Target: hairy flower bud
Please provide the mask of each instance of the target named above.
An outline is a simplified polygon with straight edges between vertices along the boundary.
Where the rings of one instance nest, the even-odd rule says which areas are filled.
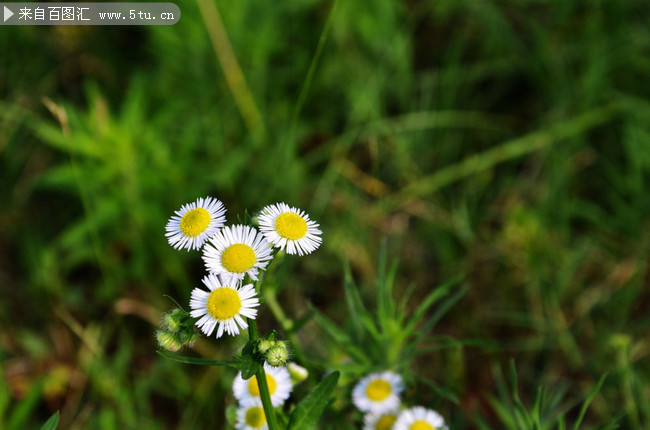
[[[280,367],[285,365],[289,357],[289,352],[287,347],[285,343],[281,341],[277,341],[272,347],[270,347],[266,353],[266,360],[269,365],[276,367]]]
[[[269,350],[272,347],[276,344],[275,340],[263,338],[259,340],[258,345],[258,351],[262,354],[266,354]]]
[[[165,330],[156,330],[156,339],[160,347],[168,351],[175,352],[181,349],[182,344],[175,334]]]
[[[164,315],[162,319],[162,326],[166,329],[171,332],[178,332],[181,328],[185,321],[189,317],[189,313],[184,311],[180,309],[173,309],[172,311]]]

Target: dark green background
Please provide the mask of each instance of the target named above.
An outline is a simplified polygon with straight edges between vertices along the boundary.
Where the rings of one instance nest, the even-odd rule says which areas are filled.
[[[173,251],[164,238],[164,226],[175,209],[201,196],[212,195],[227,204],[229,220],[279,200],[303,208],[322,224],[324,243],[317,253],[291,262],[280,299],[290,317],[302,317],[309,303],[341,324],[346,321],[341,284],[343,261],[347,259],[371,304],[379,243],[386,237],[389,258],[400,260],[395,295],[416,284],[414,304],[438,284],[460,274],[469,290],[435,328],[435,334],[488,341],[489,347],[465,346],[431,352],[411,364],[411,370],[458,395],[459,404],[439,399],[426,386],[410,388],[407,401],[435,405],[456,428],[475,428],[479,416],[493,428],[504,428],[492,403],[509,359],[516,360],[521,400],[532,408],[538,385],[558,396],[551,413],[568,411],[569,422],[579,414],[577,405],[605,372],[610,374],[586,415],[584,428],[594,428],[614,418],[626,429],[650,427],[650,300],[648,270],[650,192],[650,7],[648,1],[506,0],[340,0],[324,33],[334,2],[310,0],[265,1],[241,0],[215,3],[252,99],[232,91],[219,60],[228,57],[223,38],[213,44],[206,28],[219,28],[209,1],[183,2],[181,22],[171,27],[1,27],[0,36],[0,428],[35,428],[60,408],[62,429],[222,428],[225,405],[232,404],[230,371],[183,366],[158,358],[153,335],[160,313],[172,307],[163,294],[185,301],[204,273],[199,254]],[[311,322],[299,333],[314,358],[324,363],[343,360]],[[243,341],[203,339],[196,348],[201,355],[227,358]],[[330,416],[329,429],[358,424],[359,416],[344,412]],[[263,332],[278,325],[264,307],[258,321]],[[306,79],[323,33],[326,37],[311,79]],[[51,109],[65,112],[64,131]]]

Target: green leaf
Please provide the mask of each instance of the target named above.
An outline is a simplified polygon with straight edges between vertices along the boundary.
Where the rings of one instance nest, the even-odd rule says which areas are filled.
[[[329,401],[330,396],[337,385],[340,373],[337,371],[326,376],[314,389],[314,390],[301,401],[291,415],[289,423],[288,430],[309,430],[315,428],[318,420],[324,411]]]
[[[256,357],[257,341],[248,340],[248,342],[242,350],[241,365],[242,378],[246,381],[255,375],[259,369],[260,363]]]
[[[41,430],[55,430],[57,427],[59,420],[59,411],[57,411],[41,426]]]
[[[202,365],[223,366],[227,366],[238,369],[243,365],[240,363],[235,361],[219,360],[214,360],[197,357],[193,357],[181,356],[164,351],[156,351],[159,355],[170,360],[188,364]]]

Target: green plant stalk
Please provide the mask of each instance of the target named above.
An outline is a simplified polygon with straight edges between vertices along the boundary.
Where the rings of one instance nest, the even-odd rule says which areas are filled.
[[[279,428],[276,421],[275,412],[271,400],[265,372],[263,364],[261,365],[256,373],[256,377],[264,411],[268,424],[269,430],[278,430]],[[250,340],[255,340],[259,339],[255,320],[247,318],[249,326],[248,328]]]

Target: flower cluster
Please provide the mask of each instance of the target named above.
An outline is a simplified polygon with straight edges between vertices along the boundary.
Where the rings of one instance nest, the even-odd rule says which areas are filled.
[[[403,379],[399,374],[389,371],[370,373],[360,380],[353,389],[352,394],[353,403],[361,412],[365,413],[363,430],[447,430],[444,419],[436,411],[419,406],[400,410],[401,402],[400,396],[404,388]]]
[[[264,207],[257,216],[259,228],[242,224],[226,226],[225,208],[222,202],[212,197],[206,197],[182,206],[168,222],[166,228],[166,235],[171,246],[177,249],[202,249],[202,258],[209,273],[202,280],[205,288],[195,288],[191,293],[190,308],[192,317],[197,318],[196,324],[206,336],[210,336],[214,333],[217,339],[225,333],[235,336],[248,327],[247,319],[255,319],[259,302],[254,285],[244,283],[246,277],[256,282],[260,273],[266,269],[274,255],[274,249],[291,254],[306,255],[317,249],[321,243],[321,232],[317,224],[304,211],[281,202]]]
[[[195,325],[207,336],[239,335],[256,318],[259,301],[255,285],[246,281],[257,281],[278,251],[302,256],[315,251],[321,244],[319,225],[303,211],[282,202],[264,207],[256,217],[259,230],[253,226],[241,224],[226,226],[225,208],[222,202],[209,196],[185,205],[171,217],[166,227],[166,235],[171,246],[177,249],[202,249],[202,258],[208,273],[202,280],[204,288],[196,288],[191,292],[190,305],[191,310],[184,321],[191,317],[196,319]],[[257,349],[264,359],[264,372],[271,404],[273,408],[281,407],[290,395],[293,388],[292,380],[298,382],[306,377],[306,370],[296,365],[285,368],[289,355],[286,343],[275,340],[274,334],[258,341]],[[233,391],[238,404],[236,429],[241,430],[264,430],[269,428],[257,378],[261,373],[245,381],[240,371],[233,383]],[[174,351],[178,350],[184,344],[176,337],[170,337],[171,329],[157,332],[159,342],[163,348]],[[192,342],[197,338],[194,329],[190,324],[194,337]]]

